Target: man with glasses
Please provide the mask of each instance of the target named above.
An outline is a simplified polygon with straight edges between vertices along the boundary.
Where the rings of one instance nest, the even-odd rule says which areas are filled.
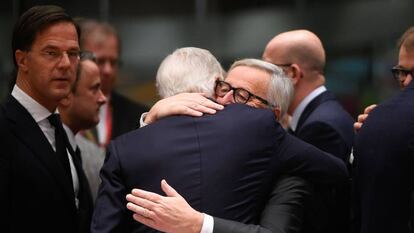
[[[414,67],[411,67],[410,58],[406,53],[401,54],[401,46],[403,41],[412,37],[414,33],[414,27],[410,27],[401,37],[398,43],[398,47],[400,51],[399,64],[393,67],[391,70],[393,77],[398,83],[402,91],[412,81],[413,77],[413,73]],[[358,116],[357,120],[354,124],[355,131],[358,131],[362,126],[369,114],[376,106],[376,104],[372,104],[364,109],[364,112]]]
[[[411,198],[414,188],[413,178],[414,156],[413,142],[414,138],[414,108],[413,104],[414,96],[414,84],[411,80],[414,67],[414,28],[409,28],[399,40],[399,56],[398,65],[393,68],[393,73],[403,89],[398,95],[379,105],[370,113],[356,135],[354,150],[354,170],[356,217],[356,230],[361,233],[380,232],[412,232],[413,226],[410,217],[412,210]]]
[[[12,45],[13,59],[17,73],[16,82],[11,93],[2,106],[0,113],[0,132],[2,136],[0,158],[0,232],[25,232],[62,233],[89,232],[91,209],[87,206],[92,206],[90,193],[82,188],[82,184],[87,184],[80,162],[71,152],[57,109],[58,104],[69,94],[76,75],[80,52],[79,43],[79,31],[73,20],[61,7],[53,6],[35,6],[23,13],[16,23],[13,32]]]
[[[196,118],[185,116],[172,116],[117,138],[109,146],[108,155],[101,172],[102,183],[100,187],[92,224],[92,232],[111,232],[120,230],[145,232],[151,229],[135,222],[128,213],[125,197],[132,188],[139,187],[154,192],[162,193],[159,184],[162,179],[167,179],[196,209],[210,213],[216,216],[248,223],[256,223],[267,199],[274,182],[282,174],[301,175],[312,181],[322,183],[336,183],[346,179],[346,168],[340,160],[321,151],[287,134],[276,121],[275,112],[264,109],[258,109],[242,104],[232,104],[216,114]],[[160,95],[165,98],[183,92],[200,92],[211,98],[214,97],[214,86],[217,79],[223,79],[223,71],[220,64],[208,51],[195,48],[183,48],[166,57],[157,72],[157,85]],[[255,77],[270,80],[270,76],[279,83],[278,87],[292,90],[290,80],[285,77],[282,70],[271,64],[257,60],[251,59],[244,62],[261,67],[252,70]],[[204,216],[197,212],[182,230],[200,232]],[[247,98],[251,104],[262,104],[255,97]],[[141,213],[148,217],[154,209],[144,209]],[[281,95],[288,94],[285,99],[289,99],[289,90],[285,93],[281,91]],[[231,90],[223,98],[232,94]],[[268,103],[281,106],[281,103]],[[255,93],[263,99],[261,93]]]

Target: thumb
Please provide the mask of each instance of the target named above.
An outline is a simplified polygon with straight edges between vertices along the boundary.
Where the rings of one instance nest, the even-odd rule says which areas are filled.
[[[165,192],[167,196],[172,197],[180,197],[180,194],[172,187],[167,183],[165,179],[164,178],[161,182],[161,189]]]

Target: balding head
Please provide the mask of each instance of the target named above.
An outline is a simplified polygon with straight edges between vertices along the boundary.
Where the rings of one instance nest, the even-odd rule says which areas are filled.
[[[267,45],[263,55],[263,59],[274,64],[290,64],[294,63],[299,65],[303,69],[307,69],[310,71],[317,71],[322,75],[325,64],[325,52],[322,44],[319,38],[313,33],[307,30],[293,30],[295,31],[290,31],[279,34],[272,39]]]

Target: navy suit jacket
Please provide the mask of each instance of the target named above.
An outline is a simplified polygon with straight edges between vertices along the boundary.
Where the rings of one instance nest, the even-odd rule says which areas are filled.
[[[196,209],[214,216],[246,223],[257,222],[275,180],[282,173],[301,175],[312,181],[322,183],[341,182],[347,178],[347,171],[342,161],[319,150],[287,134],[277,122],[272,112],[265,109],[255,109],[245,105],[234,104],[215,114],[201,117],[175,116],[166,118],[150,125],[121,136],[109,144],[107,157],[101,172],[102,182],[99,191],[92,223],[92,232],[150,232],[151,230],[133,220],[131,212],[127,211],[125,196],[134,188],[140,188],[162,194],[160,187],[160,179],[165,179]]]
[[[92,214],[92,201],[87,181],[79,162],[74,156],[74,163],[78,173],[80,190],[80,208],[76,208],[72,181],[65,172],[52,147],[38,125],[28,111],[13,97],[9,96],[0,111],[0,134],[2,138],[0,145],[2,149],[0,153],[0,232],[13,232],[18,233],[22,232],[67,233],[89,232],[90,223]]]
[[[331,154],[341,159],[348,164],[349,157],[353,143],[354,137],[353,125],[354,121],[352,117],[342,107],[330,91],[325,91],[314,99],[307,105],[300,118],[294,134],[301,139],[317,147],[322,150]]]
[[[308,143],[312,144],[320,149],[333,155],[339,158],[347,165],[354,138],[353,123],[353,119],[342,107],[333,94],[329,91],[325,91],[318,96],[309,103],[304,110],[300,118],[294,135]],[[312,198],[311,204],[306,213],[304,231],[308,233],[316,232],[320,233],[329,232],[345,233],[349,232],[350,216],[350,181],[333,189],[331,187],[315,186],[315,193]]]
[[[354,149],[355,160],[354,160],[356,193],[357,215],[361,233],[366,233],[373,232],[377,233],[386,232],[393,232],[397,233],[408,232],[408,223],[410,211],[410,195],[414,188],[414,82],[410,82],[412,83],[403,91],[393,98],[386,102],[377,106],[370,114],[357,134]]]

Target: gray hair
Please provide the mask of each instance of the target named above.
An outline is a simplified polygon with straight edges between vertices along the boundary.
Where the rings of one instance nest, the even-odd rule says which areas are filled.
[[[233,69],[238,66],[246,66],[256,68],[264,71],[270,74],[271,79],[270,80],[267,93],[267,99],[270,105],[277,107],[280,107],[281,117],[283,117],[287,110],[293,98],[293,85],[291,79],[286,76],[281,68],[273,64],[257,59],[243,59],[237,61],[233,63],[229,70],[229,71]]]
[[[163,98],[186,92],[199,92],[207,94],[207,97],[214,97],[214,87],[216,79],[224,79],[225,72],[220,64],[217,60],[208,50],[192,47],[187,47],[185,48],[181,48],[176,50],[165,58],[158,69],[156,79],[156,84],[160,97]]]

